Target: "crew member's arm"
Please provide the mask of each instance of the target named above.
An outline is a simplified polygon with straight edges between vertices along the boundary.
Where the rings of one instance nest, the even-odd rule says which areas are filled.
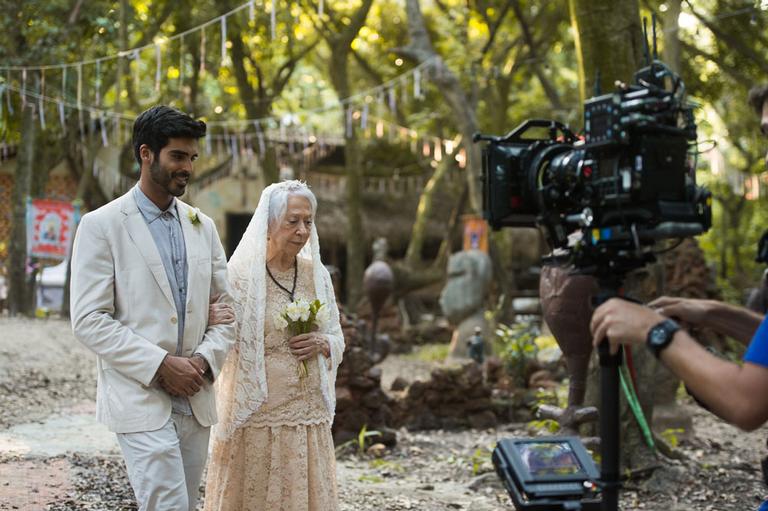
[[[713,300],[670,297],[663,296],[653,301],[648,305],[655,309],[662,315],[679,320],[692,326],[709,328],[721,334],[737,340],[747,345],[763,319],[763,316],[749,309]]]
[[[749,362],[742,366],[716,357],[704,349],[685,330],[677,330],[671,341],[660,353],[660,360],[686,384],[692,393],[714,413],[723,419],[745,430],[752,430],[762,425],[768,418],[768,371],[768,367]],[[593,315],[591,327],[595,347],[606,339],[610,340],[612,353],[617,350],[619,344],[630,345],[645,345],[649,329],[668,318],[651,309],[620,299],[612,299],[600,306]],[[768,343],[768,339],[756,337],[753,342]]]

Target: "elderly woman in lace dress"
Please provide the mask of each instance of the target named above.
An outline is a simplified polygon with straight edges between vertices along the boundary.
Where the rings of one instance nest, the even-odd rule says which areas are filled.
[[[335,405],[335,377],[344,349],[344,341],[330,275],[322,264],[314,221],[317,201],[309,188],[299,181],[286,181],[266,187],[250,223],[228,266],[229,278],[235,303],[237,341],[218,379],[219,424],[216,428],[205,494],[205,510],[332,511],[338,509],[334,448],[331,429]],[[285,330],[285,323],[277,319],[290,303],[300,300],[310,302],[316,299],[321,302],[329,314],[329,321],[311,333],[293,336]],[[227,312],[211,310],[212,321],[224,321]]]

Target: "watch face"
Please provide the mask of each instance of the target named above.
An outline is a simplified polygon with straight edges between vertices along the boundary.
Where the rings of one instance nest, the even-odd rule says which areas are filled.
[[[671,341],[676,331],[680,328],[678,324],[672,320],[668,319],[656,325],[649,331],[647,339],[647,344],[654,352],[658,356],[659,352],[667,346]]]
[[[667,338],[668,334],[667,329],[660,325],[653,328],[650,336],[650,340],[651,344],[656,345],[664,343]]]

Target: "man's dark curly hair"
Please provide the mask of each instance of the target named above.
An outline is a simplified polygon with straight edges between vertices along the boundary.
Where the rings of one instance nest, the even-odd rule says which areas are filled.
[[[763,110],[763,106],[768,99],[768,83],[763,85],[754,87],[749,91],[749,95],[748,97],[750,105],[758,115],[761,115]]]
[[[158,156],[162,148],[166,146],[170,138],[191,138],[198,139],[204,137],[206,133],[206,124],[202,121],[196,120],[184,113],[174,108],[163,105],[159,105],[146,110],[137,117],[134,123],[132,140],[136,159],[141,167],[141,158],[139,149],[144,143]]]

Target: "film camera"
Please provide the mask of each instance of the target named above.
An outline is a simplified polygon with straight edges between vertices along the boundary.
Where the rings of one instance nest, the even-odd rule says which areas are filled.
[[[582,231],[582,242],[570,251],[576,268],[599,267],[606,263],[616,265],[638,259],[638,252],[661,239],[697,235],[707,230],[711,223],[711,194],[695,184],[695,153],[696,127],[691,106],[685,99],[683,82],[660,61],[655,60],[635,74],[635,85],[621,86],[616,92],[589,98],[584,105],[584,135],[582,140],[560,122],[547,120],[527,120],[503,137],[476,135],[474,140],[487,142],[483,150],[483,197],[484,216],[492,228],[543,226],[553,248],[567,248],[570,233]],[[635,266],[651,261],[653,257],[647,252]]]
[[[584,103],[584,138],[577,137],[564,124],[549,120],[527,120],[503,137],[476,135],[474,141],[483,141],[483,214],[492,228],[543,226],[553,248],[565,249],[576,271],[595,275],[602,289],[598,301],[617,295],[624,275],[655,260],[655,245],[658,240],[691,236],[705,232],[711,226],[711,194],[695,184],[696,130],[692,105],[686,101],[683,81],[660,61],[648,59],[648,65],[635,73],[634,85],[620,85],[616,92],[590,98]],[[618,368],[621,356],[609,353],[607,343],[600,345],[601,397],[600,427],[602,460],[600,478],[579,438],[541,439],[503,439],[497,444],[493,456],[494,465],[517,509],[542,510],[618,510],[619,470]]]

